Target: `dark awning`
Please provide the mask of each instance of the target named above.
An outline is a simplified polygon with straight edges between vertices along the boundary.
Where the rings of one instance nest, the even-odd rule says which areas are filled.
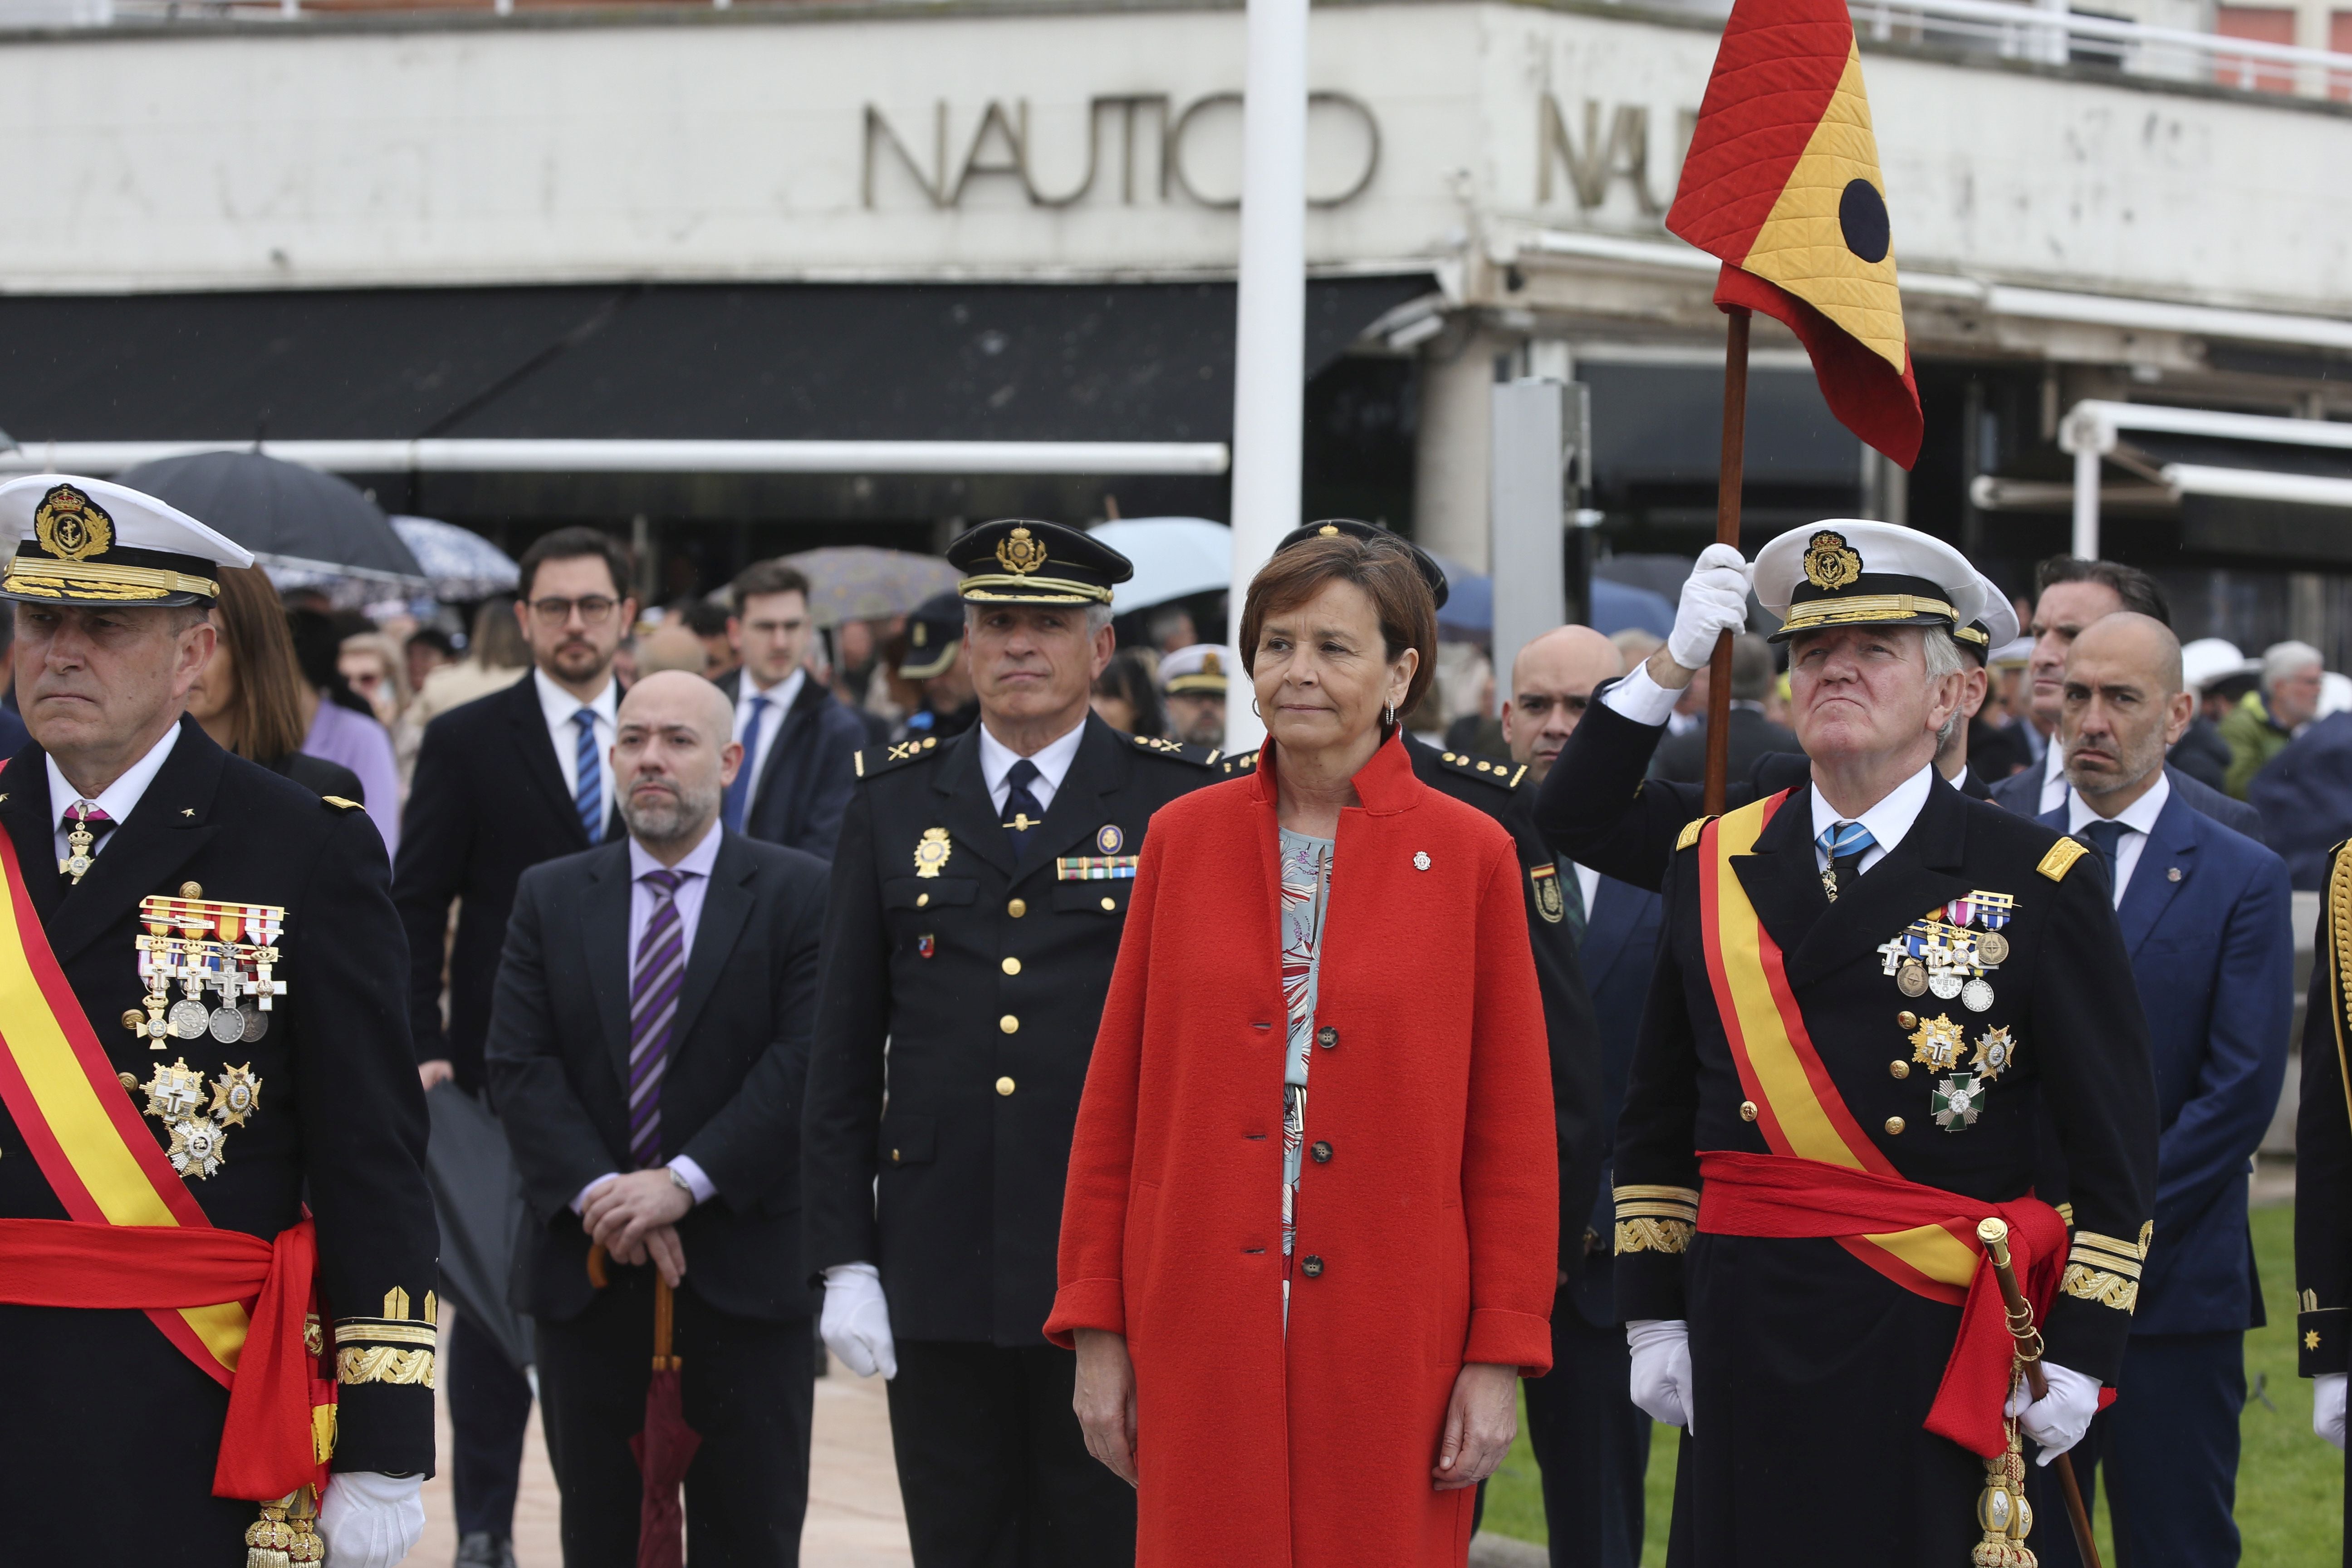
[[[1235,293],[1230,282],[1114,284],[664,285],[0,298],[0,426],[18,441],[484,437],[985,440],[1230,440]],[[1422,275],[1313,281],[1307,287],[1307,374],[1328,365],[1378,316],[1432,287]]]

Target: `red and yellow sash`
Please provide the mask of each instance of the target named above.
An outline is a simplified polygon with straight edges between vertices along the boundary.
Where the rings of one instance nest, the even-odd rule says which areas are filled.
[[[312,1406],[332,1402],[332,1384],[320,1390],[305,1364],[304,1318],[310,1307],[315,1248],[308,1218],[272,1241],[214,1227],[134,1107],[58,963],[29,896],[13,839],[0,831],[0,1097],[69,1220],[0,1220],[0,1300],[36,1305],[141,1309],[193,1363],[231,1391],[230,1415],[215,1485],[217,1495],[276,1500],[312,1479],[322,1436],[332,1424],[312,1415]]]
[[[1710,984],[1746,1096],[1772,1154],[1702,1153],[1704,1187],[1697,1228],[1716,1235],[1829,1237],[1884,1277],[1917,1295],[1963,1308],[1962,1324],[1927,1427],[1985,1455],[2003,1450],[2000,1407],[2008,1392],[2011,1345],[1989,1263],[1974,1235],[1979,1220],[1998,1215],[2011,1224],[2013,1257],[2038,1308],[2048,1302],[2064,1247],[2064,1226],[2053,1207],[2029,1197],[1997,1205],[1908,1181],[1862,1130],[1822,1063],[1790,987],[1780,950],[1757,917],[1731,860],[1749,852],[1788,791],[1708,822],[1700,837],[1701,927]]]

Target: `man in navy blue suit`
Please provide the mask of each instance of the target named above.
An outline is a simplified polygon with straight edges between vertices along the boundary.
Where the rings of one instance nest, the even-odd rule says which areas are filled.
[[[1554,1370],[1526,1384],[1529,1438],[1540,1468],[1553,1568],[1632,1568],[1641,1558],[1651,1420],[1631,1402],[1629,1348],[1614,1306],[1612,1259],[1613,1210],[1606,1165],[1584,1232],[1581,1278],[1563,1284],[1552,1315]],[[1606,1150],[1622,1105],[1661,927],[1661,897],[1561,858],[1558,879],[1599,1025],[1604,1098],[1598,1120]],[[1529,789],[1540,784],[1587,708],[1594,688],[1622,674],[1622,654],[1592,628],[1569,625],[1525,644],[1513,663],[1511,698],[1503,713],[1503,732],[1514,759],[1526,766]]]
[[[2189,806],[2162,761],[2194,713],[2182,685],[2179,643],[2159,620],[2126,611],[2102,617],[2078,631],[2063,668],[2060,729],[2070,795],[2040,820],[2092,846],[2105,862],[2151,1036],[2162,1122],[2153,1243],[2137,1280],[2117,1274],[2080,1281],[2070,1268],[2065,1289],[2138,1296],[2116,1404],[2097,1418],[2073,1461],[2088,1492],[2104,1460],[2121,1562],[2176,1562],[2214,1568],[2238,1562],[2241,1543],[2232,1518],[2241,1411],[2245,1402],[2242,1332],[2263,1322],[2246,1215],[2251,1160],[2277,1105],[2287,1061],[2294,971],[2287,872],[2279,856]],[[2036,1532],[2035,1549],[2051,1568],[2076,1562],[2073,1540],[2062,1530]],[[2060,1518],[2053,1494],[2042,1516]]]
[[[2115,562],[2059,555],[2042,562],[2037,571],[2037,601],[2028,634],[2035,640],[2028,674],[2033,720],[2046,731],[2055,731],[2061,721],[2063,673],[2072,643],[2084,627],[2116,612],[2133,612],[2169,626],[2168,607],[2159,586],[2146,572]],[[2065,808],[2068,791],[2062,745],[2052,744],[2040,762],[1990,786],[1993,802],[2019,815],[2040,816]],[[2174,793],[2181,795],[2191,808],[2259,842],[2265,842],[2260,818],[2253,808],[2200,783],[2168,763],[2164,771]]]

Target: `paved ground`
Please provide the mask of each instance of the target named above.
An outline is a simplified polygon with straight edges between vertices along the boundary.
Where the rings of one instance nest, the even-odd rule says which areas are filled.
[[[881,1380],[858,1380],[836,1363],[815,1385],[810,1504],[801,1559],[803,1568],[912,1568],[891,1453],[887,1407]],[[516,1522],[516,1546],[520,1568],[561,1568],[557,1494],[535,1412],[527,1441]],[[423,1490],[428,1527],[405,1568],[446,1568],[455,1556],[455,1531],[446,1469]],[[440,1430],[440,1452],[446,1457],[451,1442],[444,1411]]]

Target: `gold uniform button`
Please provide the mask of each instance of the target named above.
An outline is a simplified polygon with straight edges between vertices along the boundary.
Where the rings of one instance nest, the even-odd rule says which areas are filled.
[[[1889,1062],[1890,1075],[1897,1080],[1907,1079],[1910,1069],[1910,1063],[1901,1059],[1895,1059]]]
[[[1107,912],[1115,911],[1117,908],[1116,901],[1113,898],[1106,896],[1100,900],[1100,908]]]
[[[996,1093],[1001,1097],[1010,1097],[1015,1092],[1015,1081],[1010,1076],[998,1078],[994,1086]]]
[[[203,888],[198,882],[187,881],[181,885],[179,891],[181,897],[192,900],[201,899],[203,895]]]
[[[1014,898],[1008,902],[1007,912],[1011,918],[1017,919],[1024,917],[1026,913],[1027,906],[1024,899]]]
[[[1752,1122],[1756,1121],[1759,1114],[1758,1108],[1753,1101],[1743,1100],[1739,1108],[1739,1115],[1743,1121]]]
[[[1002,962],[1003,972],[1008,975],[1018,975],[1022,970],[1021,961],[1016,957],[1007,956]]]
[[[1886,1118],[1885,1124],[1885,1131],[1891,1135],[1899,1135],[1904,1131],[1906,1125],[1905,1119],[1899,1116]]]
[[[1907,1010],[1898,1012],[1896,1021],[1899,1027],[1906,1030],[1915,1029],[1919,1026],[1916,1015]]]
[[[144,1013],[138,1009],[126,1009],[121,1015],[121,1022],[126,1027],[135,1031],[143,1031],[146,1020]]]
[[[1020,1022],[1016,1016],[1006,1014],[1000,1018],[999,1026],[1002,1032],[1007,1035],[1016,1034],[1020,1026]]]
[[[916,903],[916,907],[920,908],[927,907],[929,900],[929,892],[919,894]]]

